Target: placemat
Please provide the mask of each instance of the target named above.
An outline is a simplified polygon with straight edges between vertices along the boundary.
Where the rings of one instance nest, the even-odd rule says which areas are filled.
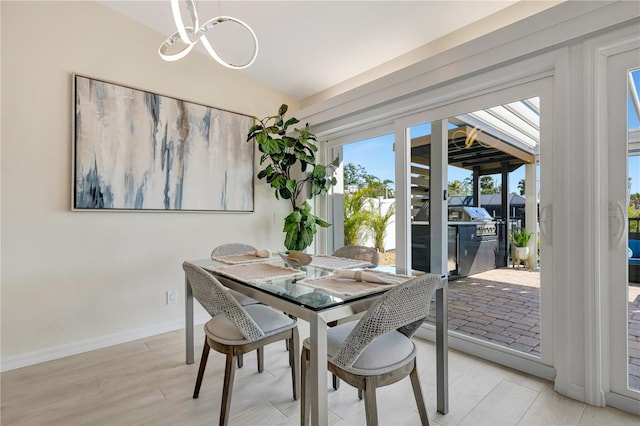
[[[314,278],[304,279],[296,282],[296,284],[301,284],[306,286],[323,290],[327,293],[339,296],[357,296],[373,292],[389,289],[412,278],[411,276],[391,274],[385,272],[368,270],[367,273],[383,276],[388,279],[392,279],[397,282],[393,284],[385,284],[373,283],[365,281],[356,281],[352,279],[345,278],[341,278],[335,275],[330,275]]]
[[[226,276],[230,278],[249,283],[255,283],[269,281],[275,279],[280,279],[295,278],[305,276],[307,272],[275,265],[268,263],[248,263],[230,266],[225,266],[212,268],[215,272]]]
[[[276,259],[274,256],[268,257],[259,257],[255,255],[251,255],[244,253],[246,254],[238,254],[219,256],[211,256],[211,260],[217,261],[228,264],[239,264],[250,263],[263,262]]]
[[[347,269],[359,267],[373,266],[370,262],[354,259],[344,258],[326,255],[313,255],[310,265],[314,267],[328,270],[343,269]]]

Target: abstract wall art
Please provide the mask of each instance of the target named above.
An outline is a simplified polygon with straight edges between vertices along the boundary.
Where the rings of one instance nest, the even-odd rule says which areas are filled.
[[[103,209],[169,211],[254,211],[253,181],[254,167],[254,144],[246,142],[246,135],[255,120],[249,116],[197,104],[178,99],[74,74],[73,149],[73,210],[99,210]]]

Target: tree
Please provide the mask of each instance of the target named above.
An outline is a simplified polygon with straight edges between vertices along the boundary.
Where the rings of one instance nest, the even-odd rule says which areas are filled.
[[[351,163],[347,163],[344,167],[343,174],[344,183],[345,187],[349,185],[360,185],[366,183],[370,179],[379,179],[374,176],[369,174],[364,166]]]
[[[381,197],[386,198],[394,198],[395,196],[393,188],[389,187],[394,183],[390,180],[386,180],[382,182],[376,177],[371,177],[366,181],[366,185],[361,189],[365,192],[367,197],[373,198],[377,198]]]
[[[463,187],[465,188],[465,195],[472,195],[473,193],[473,177],[469,176],[462,180]]]
[[[495,184],[494,180],[492,176],[483,176],[480,178],[480,182],[481,194],[495,194],[496,192]]]
[[[391,198],[395,197],[393,186],[393,181],[389,179],[382,181],[377,177],[371,174],[369,174],[364,166],[351,163],[347,163],[344,167],[343,175],[345,191],[349,185],[357,185],[360,189],[365,188],[369,197],[376,198],[378,197]]]
[[[520,195],[524,195],[525,193],[525,179],[521,179],[518,183],[518,188],[520,192]]]
[[[448,182],[448,192],[449,196],[464,196],[471,195],[471,188],[467,179],[463,181],[455,180],[451,182]]]
[[[343,169],[343,177],[345,188],[349,185],[357,185],[363,182],[362,176],[367,172],[362,165],[356,165],[352,163],[347,163]]]

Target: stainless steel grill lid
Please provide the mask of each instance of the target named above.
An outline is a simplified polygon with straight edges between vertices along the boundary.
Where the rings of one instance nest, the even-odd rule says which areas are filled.
[[[448,209],[448,217],[450,221],[475,222],[486,222],[493,221],[493,219],[486,209],[480,207],[458,206],[450,206]]]

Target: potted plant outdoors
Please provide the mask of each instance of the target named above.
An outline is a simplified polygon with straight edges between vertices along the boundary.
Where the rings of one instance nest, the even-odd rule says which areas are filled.
[[[522,228],[518,231],[512,232],[511,239],[514,244],[516,248],[515,255],[516,259],[521,260],[525,260],[529,259],[529,249],[528,244],[531,237],[533,233],[527,233],[525,228]]]
[[[329,227],[330,223],[311,213],[311,206],[307,201],[320,194],[326,194],[337,181],[332,175],[339,163],[338,158],[328,165],[316,164],[316,153],[318,149],[315,135],[309,131],[308,123],[303,129],[291,127],[300,121],[295,117],[284,119],[288,108],[287,104],[281,104],[277,114],[260,120],[249,129],[247,141],[255,140],[261,153],[259,165],[268,164],[257,175],[258,179],[265,180],[275,191],[275,198],[289,200],[293,212],[285,217],[283,230],[286,234],[284,245],[289,250],[301,251],[310,246],[317,231],[317,227]],[[296,163],[299,167],[299,175],[293,173]],[[299,180],[294,176],[300,176]]]

